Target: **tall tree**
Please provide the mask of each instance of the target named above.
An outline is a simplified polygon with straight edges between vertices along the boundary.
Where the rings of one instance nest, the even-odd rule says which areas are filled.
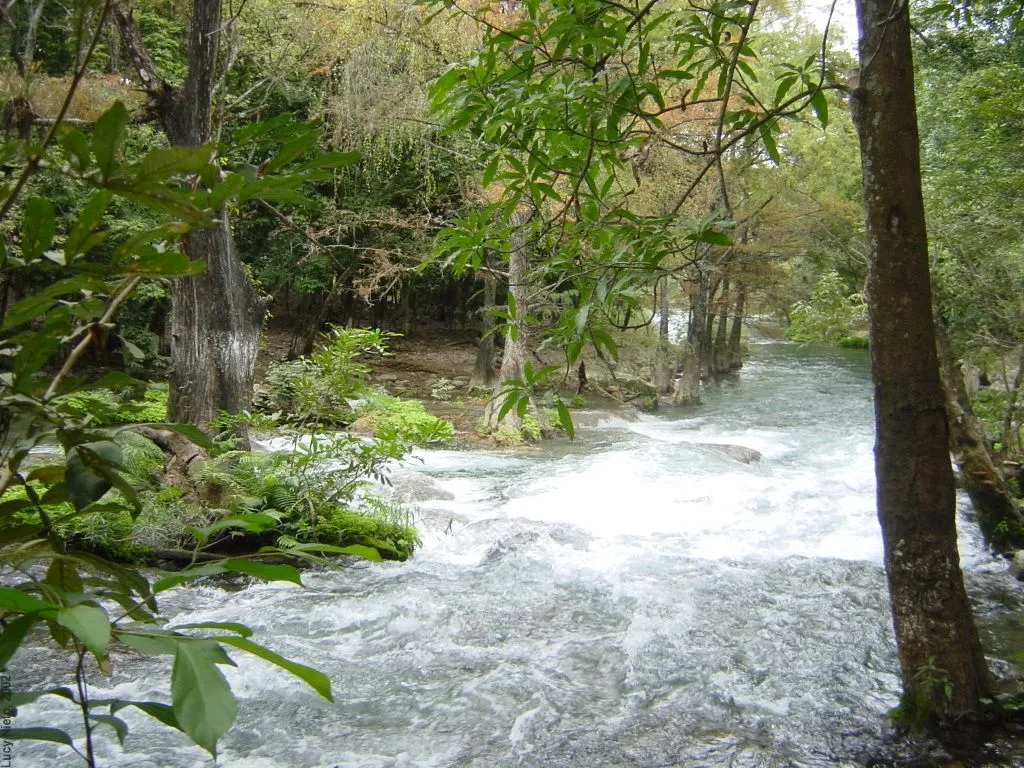
[[[237,412],[249,406],[263,307],[242,266],[234,245],[228,211],[222,208],[215,228],[192,232],[184,238],[183,248],[191,259],[205,261],[205,272],[196,279],[176,282],[172,293],[171,336],[172,366],[169,419],[203,426],[222,410]],[[224,28],[220,0],[194,0],[187,39],[187,74],[183,85],[175,89],[159,73],[126,1],[114,7],[115,18],[127,55],[148,95],[170,143],[177,146],[197,146],[212,140],[212,117],[221,38]]]
[[[948,449],[948,432],[936,350],[921,181],[908,6],[884,0],[858,0],[860,77],[851,94],[851,107],[860,140],[869,259],[868,294],[876,431],[877,504],[884,542],[885,562],[904,693],[902,706],[915,723],[939,723],[980,712],[981,700],[992,695],[992,686],[964,587],[957,549],[954,484]]]

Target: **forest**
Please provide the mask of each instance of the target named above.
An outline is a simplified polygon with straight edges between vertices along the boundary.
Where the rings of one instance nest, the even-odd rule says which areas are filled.
[[[0,759],[14,765],[352,765],[763,765],[1014,766],[1024,759],[1024,647],[1024,256],[1024,7],[1004,0],[867,0],[810,7],[796,0],[352,0],[346,4],[273,0],[4,0],[0,131]]]

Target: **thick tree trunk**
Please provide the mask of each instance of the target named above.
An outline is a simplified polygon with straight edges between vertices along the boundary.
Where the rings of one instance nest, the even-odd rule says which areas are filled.
[[[674,365],[670,355],[669,324],[668,277],[663,276],[659,283],[660,300],[659,305],[659,328],[658,341],[652,373],[651,382],[652,389],[659,395],[671,393],[673,388],[674,370]]]
[[[708,287],[708,275],[702,271],[698,275],[692,294],[690,314],[682,362],[682,376],[676,378],[672,398],[672,405],[693,405],[700,404],[700,384],[705,342]]]
[[[494,369],[495,341],[493,330],[495,323],[495,319],[491,312],[494,308],[496,299],[497,278],[489,268],[483,272],[484,292],[483,306],[481,310],[481,328],[482,334],[478,345],[474,369],[469,385],[474,388],[487,389],[493,387],[496,382],[496,374]]]
[[[513,227],[509,265],[509,289],[516,306],[516,317],[505,334],[503,358],[498,382],[495,386],[493,396],[486,407],[483,418],[486,430],[490,432],[497,431],[503,424],[509,431],[522,429],[522,421],[514,409],[508,412],[503,421],[497,417],[504,402],[504,381],[512,379],[523,380],[527,349],[527,331],[524,319],[529,313],[527,289],[529,264],[526,250],[525,227],[528,215],[524,210],[514,213],[510,222]]]
[[[860,140],[869,258],[868,290],[876,431],[875,445],[878,513],[882,529],[886,569],[903,685],[903,706],[911,721],[920,725],[946,722],[981,711],[981,699],[992,696],[992,686],[964,587],[957,548],[953,475],[948,450],[948,430],[935,345],[921,181],[907,4],[894,6],[889,0],[858,0],[861,70],[858,84],[851,95],[851,107]]]
[[[951,447],[962,477],[963,485],[971,500],[980,527],[988,543],[1001,552],[1024,548],[1024,516],[988,451],[982,425],[973,412],[945,327],[940,319],[936,324],[936,337],[946,403],[947,417],[950,425]]]
[[[172,372],[168,415],[171,420],[203,426],[220,411],[237,412],[250,407],[255,361],[264,308],[248,279],[234,246],[228,213],[222,209],[214,229],[191,232],[184,240],[184,250],[192,260],[203,260],[207,266],[202,276],[175,281],[172,294]],[[154,104],[170,144],[191,147],[210,141],[213,92],[222,24],[220,0],[194,0],[187,41],[188,73],[182,89],[171,89],[156,69],[130,11],[121,3],[113,10],[125,50]]]
[[[734,309],[734,315],[730,333],[728,352],[728,360],[729,370],[737,370],[742,367],[743,362],[741,345],[743,321],[744,323],[746,289],[744,285],[740,284]]]

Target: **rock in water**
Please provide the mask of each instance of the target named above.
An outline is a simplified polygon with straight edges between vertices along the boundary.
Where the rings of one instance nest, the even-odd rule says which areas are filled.
[[[763,458],[762,454],[756,450],[736,445],[728,444],[706,443],[697,443],[696,445],[702,449],[717,453],[745,464],[752,464],[759,463]]]

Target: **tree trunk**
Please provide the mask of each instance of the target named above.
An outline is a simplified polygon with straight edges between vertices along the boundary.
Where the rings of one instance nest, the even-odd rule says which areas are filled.
[[[652,373],[651,384],[653,390],[659,395],[671,393],[673,388],[674,366],[670,354],[669,325],[668,276],[663,276],[660,281],[659,330],[658,341]]]
[[[672,405],[700,405],[700,387],[707,308],[708,276],[703,271],[698,273],[692,296],[686,343],[684,347],[682,366],[682,375],[676,379],[672,399]]]
[[[499,420],[498,416],[504,400],[504,381],[511,379],[523,380],[527,349],[527,334],[524,319],[529,313],[527,290],[529,265],[526,249],[525,226],[528,215],[525,211],[517,211],[512,217],[510,222],[513,227],[509,263],[509,289],[516,306],[515,318],[505,334],[503,358],[498,382],[495,386],[492,398],[484,409],[484,422],[487,432],[495,432],[504,423],[506,429],[521,431],[522,421],[514,409],[507,413],[504,420]]]
[[[470,382],[471,388],[490,389],[496,382],[496,374],[494,369],[495,341],[493,330],[496,321],[490,310],[494,309],[496,298],[497,279],[492,270],[488,269],[483,272],[484,292],[484,299],[481,311],[481,328],[482,334],[478,346],[474,369]]]
[[[1024,548],[1024,518],[1003,477],[994,464],[987,448],[983,427],[973,412],[945,327],[940,319],[936,324],[936,337],[951,438],[951,447],[962,477],[964,487],[970,498],[981,529],[988,543],[1001,552]]]
[[[860,142],[869,258],[868,295],[876,432],[875,455],[878,512],[883,536],[885,562],[903,685],[902,707],[910,722],[919,725],[943,723],[981,712],[981,699],[992,696],[992,686],[964,587],[956,540],[954,480],[948,450],[948,431],[936,352],[920,174],[919,149],[907,4],[893,6],[889,0],[858,0],[861,66],[859,83],[851,94],[851,107]]]
[[[740,284],[734,311],[734,316],[729,339],[728,358],[729,370],[737,370],[741,368],[743,363],[741,344],[742,336],[742,329],[744,320],[746,289],[744,285]]]
[[[728,317],[730,306],[730,284],[728,280],[723,280],[722,295],[720,299],[718,321],[713,348],[712,361],[712,369],[715,374],[724,373],[730,371],[728,348]]]
[[[203,275],[174,282],[172,294],[171,350],[172,368],[168,418],[175,421],[203,426],[221,411],[240,412],[251,404],[255,361],[264,308],[246,274],[235,249],[227,209],[219,211],[217,227],[188,234],[182,244],[189,258],[207,263]],[[196,146],[210,141],[213,92],[222,24],[220,0],[194,0],[187,41],[188,74],[182,89],[174,89],[162,79],[149,54],[133,16],[123,3],[115,7],[115,17],[125,50],[156,107],[158,116],[171,145]]]
[[[1009,458],[1014,456],[1017,451],[1021,448],[1019,435],[1020,431],[1017,418],[1018,404],[1021,389],[1024,384],[1024,343],[1020,343],[1017,349],[1017,369],[1012,383],[1007,387],[1008,400],[1004,414],[1002,430],[1003,455]]]

